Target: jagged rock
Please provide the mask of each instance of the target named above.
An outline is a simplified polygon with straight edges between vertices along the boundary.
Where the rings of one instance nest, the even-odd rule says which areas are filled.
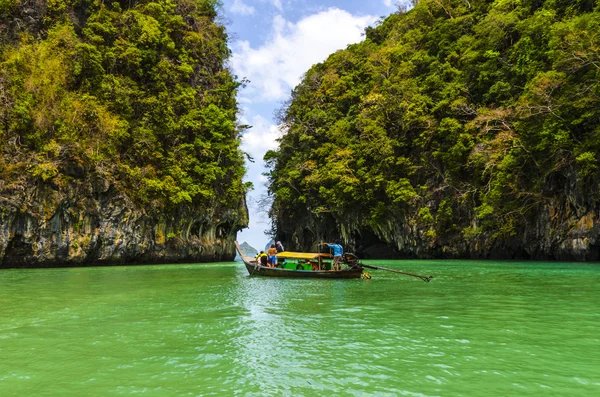
[[[245,200],[241,198],[238,211],[225,210],[220,213],[218,208],[181,208],[174,212],[157,215],[137,206],[122,192],[110,188],[111,183],[96,176],[56,192],[48,183],[28,186],[18,198],[0,195],[0,268],[19,267],[73,266],[119,264],[228,261],[234,258],[234,242],[237,231],[246,226],[247,212]]]

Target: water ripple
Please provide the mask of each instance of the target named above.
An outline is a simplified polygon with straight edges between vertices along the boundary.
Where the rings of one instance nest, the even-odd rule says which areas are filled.
[[[496,395],[543,396],[552,395],[587,396],[600,394],[600,359],[598,330],[600,300],[599,267],[540,263],[435,261],[379,262],[383,266],[438,275],[431,284],[381,271],[373,274],[374,280],[283,280],[249,277],[242,266],[232,264],[72,269],[0,272],[0,395],[101,396],[141,394],[145,396],[465,396]]]

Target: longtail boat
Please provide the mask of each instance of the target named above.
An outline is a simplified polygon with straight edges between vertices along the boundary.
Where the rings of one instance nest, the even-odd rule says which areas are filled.
[[[251,276],[256,275],[274,277],[305,278],[338,278],[345,279],[364,278],[371,279],[370,273],[364,271],[364,268],[387,271],[418,278],[426,282],[430,282],[434,276],[425,276],[401,271],[384,267],[370,265],[360,262],[358,257],[354,254],[348,253],[343,254],[343,259],[338,265],[338,269],[335,269],[333,255],[326,253],[308,253],[283,251],[276,254],[277,262],[277,267],[272,267],[264,266],[259,263],[256,258],[252,258],[245,255],[242,251],[237,241],[235,241],[236,248],[248,271]],[[320,245],[329,245],[327,242]]]
[[[277,254],[277,267],[269,267],[261,265],[256,259],[244,255],[237,241],[235,241],[236,248],[246,267],[250,275],[256,275],[274,277],[305,278],[330,278],[349,279],[360,278],[363,274],[363,267],[355,262],[340,264],[341,268],[338,270],[334,269],[333,256],[327,253],[308,253],[284,251]]]

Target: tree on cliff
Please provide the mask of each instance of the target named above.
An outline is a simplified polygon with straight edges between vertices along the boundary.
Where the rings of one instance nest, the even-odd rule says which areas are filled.
[[[230,54],[224,27],[217,22],[218,0],[151,0],[106,2],[97,0],[0,0],[0,198],[18,197],[38,184],[64,193],[71,186],[92,177],[101,179],[148,214],[169,217],[175,212],[202,213],[217,217],[224,212],[238,212],[238,226],[247,223],[245,209],[240,203],[245,193],[243,155],[239,148],[240,126],[236,124],[237,106],[235,96],[240,83],[225,64]],[[26,203],[12,201],[11,205],[25,206],[21,212],[28,212]]]
[[[0,171],[5,181],[16,182],[24,177],[36,177],[60,186],[68,181],[67,162],[82,169],[94,168],[100,172],[112,174],[141,203],[151,203],[160,209],[185,202],[212,204],[213,200],[228,205],[238,201],[242,193],[243,159],[239,149],[235,94],[239,84],[223,65],[229,54],[224,27],[215,23],[217,1],[211,0],[171,0],[104,3],[96,0],[2,1],[1,16],[2,63],[0,69],[2,110],[0,128],[0,141],[4,154],[0,160]]]
[[[598,216],[599,194],[598,178],[600,107],[600,11],[595,0],[511,0],[421,0],[409,11],[400,10],[366,31],[365,41],[331,55],[324,63],[313,66],[293,93],[280,118],[287,132],[281,139],[279,150],[268,152],[270,191],[274,198],[271,213],[278,236],[304,249],[317,241],[342,237],[347,244],[356,246],[383,243],[404,254],[424,256],[464,256],[577,257],[569,248],[569,241],[580,239],[586,252],[594,254],[599,232],[592,230]]]

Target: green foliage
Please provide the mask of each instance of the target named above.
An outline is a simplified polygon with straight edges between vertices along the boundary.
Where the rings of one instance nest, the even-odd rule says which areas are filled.
[[[0,0],[0,17],[4,18],[5,17],[9,15],[15,8],[18,4],[18,0]]]
[[[32,165],[29,171],[33,177],[39,177],[42,181],[47,181],[53,178],[58,174],[58,170],[55,164],[49,163],[38,163],[33,165]]]
[[[597,153],[591,152],[585,152],[576,157],[576,161],[578,166],[580,176],[583,177],[591,176],[595,175],[598,168],[598,164]]]
[[[293,92],[281,118],[287,130],[278,150],[267,154],[269,186],[274,198],[271,213],[277,233],[308,248],[314,241],[373,234],[385,242],[404,241],[403,233],[412,230],[414,223],[431,238],[469,239],[484,235],[499,239],[511,239],[536,222],[536,215],[552,200],[563,204],[587,202],[592,209],[600,203],[599,173],[600,137],[600,8],[595,0],[504,1],[420,0],[410,11],[393,14],[366,32],[365,41],[331,55],[325,62],[313,66]],[[578,188],[567,180],[586,181]]]
[[[430,223],[434,221],[434,219],[428,207],[424,207],[420,208],[418,213],[419,215],[419,219],[424,223]]]
[[[239,148],[240,129],[236,123],[237,107],[235,96],[240,84],[225,66],[229,53],[225,28],[216,23],[218,0],[168,0],[106,3],[92,0],[50,0],[46,3],[32,3],[28,19],[37,23],[21,23],[21,30],[2,29],[0,75],[0,85],[3,89],[0,140],[4,153],[3,163],[14,164],[35,159],[28,169],[29,175],[42,181],[59,183],[65,176],[61,173],[71,163],[82,163],[89,172],[97,172],[118,182],[138,204],[161,211],[183,206],[237,208],[240,198],[250,188],[242,183],[243,155]],[[0,0],[0,18],[18,18],[22,10],[18,1]]]

